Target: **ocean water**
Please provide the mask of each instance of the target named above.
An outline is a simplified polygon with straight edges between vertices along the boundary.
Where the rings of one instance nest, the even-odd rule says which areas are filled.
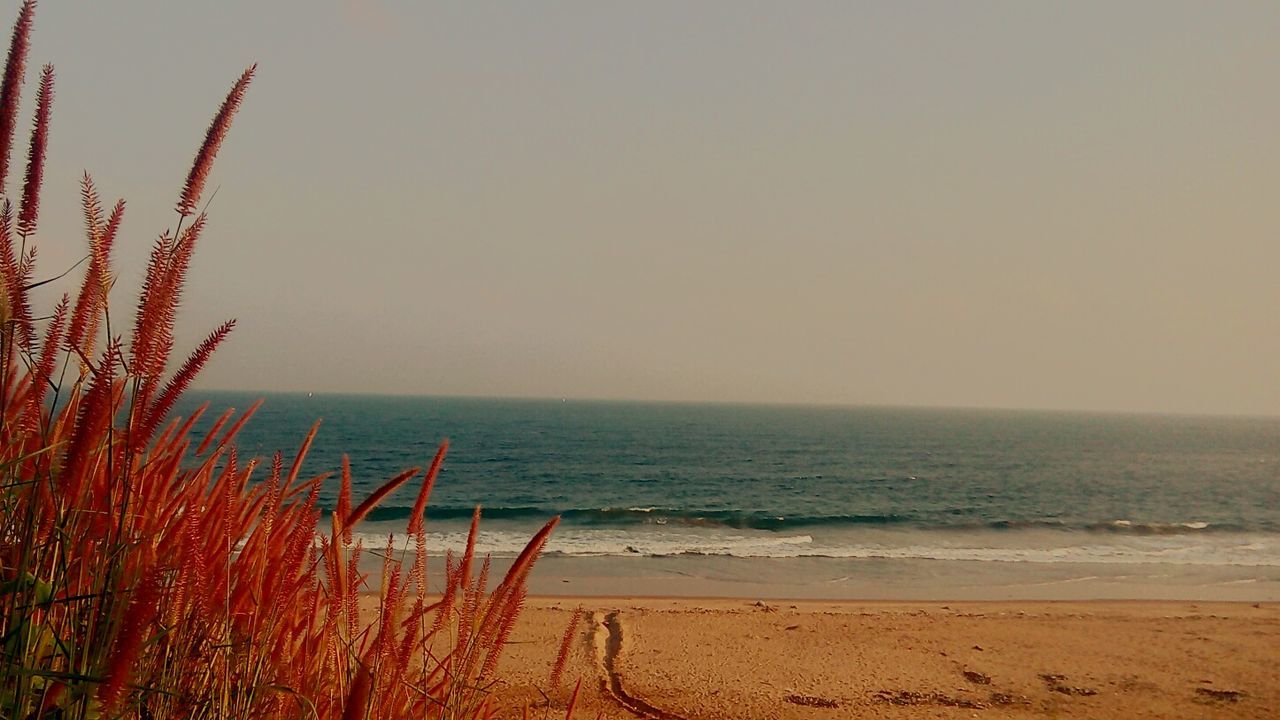
[[[658,569],[659,579],[760,580],[760,573],[819,584],[836,596],[862,579],[901,572],[952,585],[987,574],[1002,583],[1032,587],[1088,579],[1139,578],[1129,584],[1185,585],[1188,577],[1268,597],[1280,587],[1280,418],[1188,417],[943,409],[797,407],[411,397],[271,394],[238,439],[241,455],[267,456],[280,449],[288,462],[315,419],[324,421],[303,472],[336,472],[343,452],[351,458],[357,498],[408,466],[427,464],[442,437],[453,443],[428,509],[429,538],[434,552],[461,547],[474,505],[484,506],[480,552],[512,557],[540,524],[557,513],[563,519],[547,550],[556,572],[639,577]],[[368,543],[383,546],[389,533],[401,534],[416,490],[407,486],[377,509],[362,529]],[[212,409],[245,408],[260,395],[208,391],[187,396],[179,414],[208,401]],[[328,484],[321,501],[332,506],[337,482]]]

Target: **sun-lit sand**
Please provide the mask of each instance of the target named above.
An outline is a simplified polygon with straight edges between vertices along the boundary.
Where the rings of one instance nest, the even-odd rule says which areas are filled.
[[[1150,602],[815,602],[557,597],[531,600],[499,670],[501,681],[495,688],[506,717],[529,703],[532,717],[562,718],[573,682],[583,681],[576,717],[739,718],[983,718],[1024,717],[1081,718],[1275,718],[1280,702],[1280,603]],[[562,688],[547,689],[549,670],[572,610],[580,605],[587,615],[576,636]]]

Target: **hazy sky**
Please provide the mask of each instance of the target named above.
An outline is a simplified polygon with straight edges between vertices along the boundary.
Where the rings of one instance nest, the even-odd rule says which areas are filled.
[[[31,66],[52,60],[59,71],[40,244],[43,276],[84,252],[76,200],[79,173],[91,170],[105,195],[131,203],[119,256],[118,315],[131,310],[146,248],[174,219],[171,208],[208,120],[239,71],[255,60],[260,72],[210,181],[220,187],[181,319],[183,351],[226,317],[241,324],[204,376],[203,387],[279,390],[1280,413],[1280,2],[1125,2],[538,2],[43,2],[37,14]]]

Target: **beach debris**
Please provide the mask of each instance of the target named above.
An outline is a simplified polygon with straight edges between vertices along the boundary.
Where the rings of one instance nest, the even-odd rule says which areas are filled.
[[[776,607],[768,605],[762,601],[757,601],[751,605],[765,612],[776,612],[778,611]]]
[[[988,706],[980,701],[954,697],[938,692],[920,692],[904,690],[893,691],[882,690],[875,692],[874,697],[877,701],[899,706],[937,705],[969,709],[984,709]]]
[[[1208,703],[1235,703],[1245,696],[1245,692],[1233,690],[1220,690],[1208,688],[1196,688],[1197,701]]]
[[[969,670],[964,670],[962,673],[966,680],[975,684],[990,685],[992,681],[991,677],[980,672]]]
[[[1136,691],[1141,692],[1159,692],[1159,686],[1155,683],[1135,675],[1126,675],[1116,682],[1111,683],[1117,686],[1120,690],[1128,692]]]
[[[800,629],[800,625],[796,624],[794,625],[790,625],[785,627],[785,630],[789,631],[794,630]]]
[[[839,708],[839,701],[815,696],[795,694],[790,694],[785,697],[785,701],[798,705],[811,707],[832,708]]]
[[[976,644],[972,646],[972,649],[978,651],[984,651],[984,648],[981,646]]]
[[[1067,695],[1084,697],[1097,695],[1098,691],[1091,688],[1067,685],[1065,681],[1068,679],[1065,675],[1057,674],[1042,674],[1038,675],[1045,683],[1048,689],[1052,691]]]
[[[992,692],[989,697],[990,703],[995,706],[1027,705],[1031,705],[1031,700],[1025,696],[1002,692]]]

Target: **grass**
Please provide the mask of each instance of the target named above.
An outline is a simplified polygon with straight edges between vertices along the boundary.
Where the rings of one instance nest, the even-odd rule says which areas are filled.
[[[553,518],[534,536],[503,578],[490,588],[489,560],[475,557],[478,507],[463,554],[446,558],[442,595],[429,595],[423,514],[448,445],[443,443],[426,469],[407,469],[358,504],[352,500],[350,466],[342,467],[340,500],[319,533],[324,511],[317,503],[323,477],[306,477],[301,471],[315,428],[292,459],[277,454],[268,462],[238,457],[234,438],[256,409],[218,415],[212,430],[198,442],[191,429],[206,407],[186,419],[170,419],[172,408],[234,328],[234,320],[217,327],[180,363],[174,356],[176,315],[196,247],[208,224],[200,205],[213,161],[254,78],[252,66],[237,79],[206,132],[175,206],[178,220],[154,242],[127,337],[109,304],[116,276],[112,255],[126,212],[123,200],[104,210],[96,185],[86,172],[81,185],[87,251],[78,293],[64,296],[48,316],[37,317],[29,296],[35,287],[39,204],[54,95],[54,68],[42,68],[21,191],[11,197],[5,186],[36,3],[29,0],[19,9],[0,89],[0,504],[0,718],[143,718],[468,718],[489,716],[494,670],[524,601],[528,574],[557,521]],[[359,596],[370,584],[359,565],[369,550],[352,541],[352,530],[389,492],[412,482],[419,490],[406,532],[416,540],[412,557],[395,559],[389,541],[378,582],[376,610],[361,613]]]

